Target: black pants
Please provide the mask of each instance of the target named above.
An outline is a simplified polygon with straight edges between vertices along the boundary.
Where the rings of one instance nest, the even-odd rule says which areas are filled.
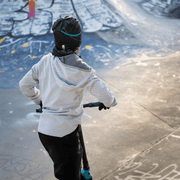
[[[62,137],[57,137],[49,136],[38,132],[40,140],[47,151],[52,160],[54,164],[54,173],[56,178],[60,180],[84,180],[84,176],[81,172],[81,160],[83,152],[79,137],[79,125],[76,130],[69,134],[61,138]]]

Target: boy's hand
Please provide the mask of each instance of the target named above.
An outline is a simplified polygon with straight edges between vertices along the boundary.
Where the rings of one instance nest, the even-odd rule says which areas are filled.
[[[108,107],[107,107],[102,103],[100,103],[99,108],[100,112],[102,109],[106,109],[105,110],[110,108]]]

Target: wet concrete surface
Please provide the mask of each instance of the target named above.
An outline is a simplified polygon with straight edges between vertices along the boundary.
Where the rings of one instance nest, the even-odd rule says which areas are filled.
[[[168,166],[167,173],[174,167],[178,170],[179,160],[174,157],[178,157],[179,147],[178,140],[179,136],[178,134],[180,122],[179,119],[179,90],[177,82],[177,77],[179,57],[156,60],[150,60],[133,63],[118,67],[106,73],[99,71],[98,75],[105,81],[110,89],[115,93],[118,103],[116,107],[101,112],[96,109],[84,109],[84,118],[83,129],[85,142],[93,179],[121,179],[133,175],[135,171],[148,172],[157,165],[157,171],[152,172],[151,174],[155,173],[153,177],[160,176],[164,177],[165,169]],[[17,180],[25,178],[38,179],[54,179],[53,174],[52,163],[40,142],[37,135],[38,115],[34,113],[37,106],[27,100],[18,89],[8,90],[1,89],[1,97],[3,104],[0,112],[7,112],[8,115],[1,116],[1,125],[0,160],[1,168],[0,170],[4,177]],[[86,92],[85,93],[84,103],[97,100]],[[161,68],[161,78],[158,76],[160,66]],[[165,142],[160,144],[157,150],[157,142]],[[158,174],[162,169],[164,172]],[[146,174],[145,178],[151,176]],[[168,77],[165,72],[169,72]],[[150,87],[151,91],[147,91]]]
[[[117,179],[117,180],[124,179],[175,179],[179,179],[180,174],[179,171],[179,163],[180,163],[178,158],[179,154],[179,130],[177,130],[163,139],[159,141],[151,147],[142,152],[136,157],[128,160],[124,160],[120,162],[122,164],[121,167],[116,170],[104,179],[106,180]]]
[[[83,121],[83,130],[87,154],[93,180],[134,179],[179,179],[179,144],[180,112],[179,93],[180,87],[179,74],[180,62],[179,33],[178,29],[180,24],[179,20],[167,17],[168,9],[178,5],[179,1],[162,1],[140,0],[128,1],[113,0],[94,3],[101,13],[95,15],[95,11],[91,12],[92,21],[102,18],[97,27],[88,25],[87,20],[83,33],[83,41],[80,52],[84,60],[96,70],[98,76],[104,80],[110,89],[114,92],[118,102],[117,106],[105,111],[100,111],[96,108],[84,109]],[[33,29],[26,28],[26,32],[22,30],[23,25],[27,20],[18,21],[18,11],[14,15],[14,24],[18,23],[20,28],[16,26],[12,30],[12,21],[7,21],[9,12],[18,10],[17,4],[2,1],[0,5],[5,5],[1,13],[2,25],[0,32],[0,95],[0,180],[55,180],[53,172],[53,165],[50,159],[38,138],[37,128],[40,115],[35,113],[36,105],[23,96],[18,87],[18,82],[24,75],[44,54],[49,53],[54,45],[52,34],[49,30],[51,22],[45,9],[45,5],[41,6],[42,1],[37,1],[37,19],[31,21]],[[77,9],[86,4],[88,9],[92,8],[90,2],[83,1],[76,6],[77,1],[65,2],[58,0],[49,9],[52,13],[54,19],[57,15],[55,5],[60,4],[65,7],[73,14],[71,7],[72,3]],[[41,25],[41,36],[36,35],[39,31],[35,25],[40,21],[38,14],[49,21]],[[83,103],[97,101],[89,93],[85,92]],[[84,14],[76,11],[77,15],[85,22]],[[109,13],[110,20],[103,20],[102,15]],[[28,12],[27,5],[22,9]],[[115,13],[115,21],[111,21]],[[23,5],[27,3],[21,1]],[[154,12],[158,12],[155,17]]]

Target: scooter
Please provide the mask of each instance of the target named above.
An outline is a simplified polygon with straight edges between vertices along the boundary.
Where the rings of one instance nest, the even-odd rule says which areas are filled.
[[[90,169],[86,153],[84,141],[83,136],[81,125],[79,125],[79,133],[81,145],[83,149],[83,168],[81,172],[83,173],[86,180],[92,180],[92,177],[90,173]],[[92,102],[94,103],[83,104],[83,108],[85,108],[90,107],[88,108],[95,107],[100,107],[98,106],[102,103],[98,102]],[[37,114],[38,113],[40,113],[44,112],[42,110],[43,108],[41,104],[39,109],[36,109]]]

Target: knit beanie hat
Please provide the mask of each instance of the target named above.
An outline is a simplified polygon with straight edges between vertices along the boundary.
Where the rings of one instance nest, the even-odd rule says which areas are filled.
[[[79,46],[80,48],[82,36],[81,27],[77,19],[73,17],[69,16],[65,16],[64,18],[60,18],[54,22],[52,29],[53,31],[55,44],[57,48],[57,49],[62,50],[63,48],[66,52],[69,49],[73,51],[75,51]]]

